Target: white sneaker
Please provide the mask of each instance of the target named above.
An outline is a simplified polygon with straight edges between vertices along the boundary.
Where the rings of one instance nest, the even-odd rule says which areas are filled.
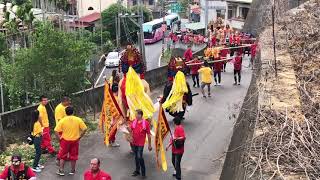
[[[114,142],[110,144],[112,145],[110,146],[115,147],[119,147],[121,145],[115,142]]]
[[[30,168],[33,169],[31,170],[37,173],[40,173],[41,171],[42,170],[38,167],[34,168]]]
[[[44,166],[40,164],[38,164],[38,166],[40,169],[44,169]]]

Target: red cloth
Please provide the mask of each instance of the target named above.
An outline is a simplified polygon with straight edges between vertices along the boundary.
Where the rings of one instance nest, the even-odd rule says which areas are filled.
[[[201,67],[201,65],[200,64],[198,65],[194,65],[190,66],[190,71],[191,75],[194,75],[199,74],[198,71]],[[194,60],[189,63],[201,63],[202,62],[198,60]]]
[[[214,71],[217,72],[221,72],[223,68],[224,62],[222,61],[217,61],[219,62],[214,62],[213,65]],[[219,60],[222,58],[219,58],[221,57],[217,58]]]
[[[109,135],[109,142],[113,143],[114,142],[115,142],[117,130],[116,128],[115,131]]]
[[[185,52],[184,54],[184,58],[185,58],[187,62],[191,60],[193,55],[192,51],[189,47]]]
[[[133,124],[132,122],[130,126],[132,130],[133,143],[132,144],[136,146],[144,146],[147,134],[150,135],[150,125],[148,121],[144,120],[137,122],[135,127],[133,127],[134,122]],[[143,121],[145,121],[145,130],[143,127]]]
[[[212,46],[216,46],[216,37],[214,35],[211,39]]]
[[[232,34],[229,38],[229,43],[231,44],[235,43],[233,42],[234,40],[234,36]]]
[[[174,133],[174,137],[173,137],[174,139],[179,138],[183,137],[181,138],[185,139],[186,138],[183,126],[181,125],[177,125],[175,128]],[[182,147],[178,149],[176,149],[172,144],[172,153],[175,154],[183,154],[184,152],[184,147]]]
[[[49,127],[45,127],[43,130],[42,140],[41,145],[41,149],[47,149],[49,153],[51,153],[55,152],[55,150],[51,143],[50,129]]]
[[[12,171],[15,175],[17,175],[19,171],[24,171],[25,168],[24,163],[21,163],[19,169],[15,169],[14,170],[13,165],[9,166],[6,166],[2,173],[0,175],[0,179],[7,179],[9,170],[10,167]],[[26,175],[28,178],[35,177],[36,177],[36,175],[32,170],[29,166],[29,169],[28,167]]]
[[[257,44],[252,44],[250,49],[251,53],[251,57],[254,58],[256,54]]]
[[[61,138],[60,144],[60,148],[58,156],[59,159],[75,161],[76,160],[78,160],[79,148],[79,140],[73,141],[69,141],[62,139]],[[68,155],[69,153],[69,157],[68,159]]]
[[[220,56],[225,58],[226,57],[227,57],[228,52],[229,54],[229,49],[222,49],[220,52]]]
[[[235,44],[240,45],[241,44],[241,40],[240,36],[235,36],[234,40],[235,42]]]
[[[241,70],[242,66],[242,57],[241,56],[237,56],[235,57],[234,66],[234,70]]]
[[[111,176],[107,173],[101,170],[99,170],[99,171],[96,175],[95,177],[92,172],[90,171],[92,170],[87,170],[84,174],[84,180],[112,180]]]

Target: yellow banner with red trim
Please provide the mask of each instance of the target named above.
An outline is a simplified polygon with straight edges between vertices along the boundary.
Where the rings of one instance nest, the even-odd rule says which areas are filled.
[[[165,151],[163,147],[163,141],[170,131],[170,127],[169,126],[163,109],[161,105],[160,104],[159,110],[159,114],[157,124],[154,121],[155,131],[155,143],[156,161],[159,169],[160,168],[160,163],[163,170],[163,171],[167,171],[167,163],[165,153]],[[159,160],[159,153],[160,151],[160,155],[161,163]]]
[[[121,111],[114,95],[110,88],[110,86],[107,81],[105,84],[104,91],[104,99],[102,108],[99,121],[99,126],[101,130],[105,133],[104,142],[107,145],[109,145],[109,137],[117,128],[117,126],[120,121],[124,117]],[[112,120],[116,122],[112,123]]]

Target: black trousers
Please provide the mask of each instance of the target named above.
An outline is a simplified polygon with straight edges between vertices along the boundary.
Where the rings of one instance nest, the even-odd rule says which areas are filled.
[[[38,167],[41,156],[41,144],[42,138],[41,136],[39,137],[35,137],[34,140],[35,156],[34,155],[33,168],[34,168]]]
[[[145,174],[146,168],[145,170],[145,165],[143,157],[143,151],[144,147],[142,146],[133,146],[133,149],[135,156],[136,172],[139,172],[139,174],[141,169],[141,173],[143,177]]]
[[[221,71],[215,71],[214,74],[214,78],[215,82],[220,84],[221,82]]]
[[[181,178],[181,162],[183,154],[173,154],[172,152],[172,163],[176,171],[176,179],[180,180]]]
[[[234,70],[234,80],[236,84],[237,82],[240,83],[241,79],[241,70]],[[237,75],[238,77],[238,82],[237,79]]]
[[[192,74],[193,86],[195,87],[197,84],[197,87],[200,87],[199,80],[199,74]]]

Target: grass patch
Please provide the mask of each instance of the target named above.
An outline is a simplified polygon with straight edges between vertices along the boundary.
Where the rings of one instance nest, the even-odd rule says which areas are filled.
[[[33,161],[35,153],[34,145],[30,145],[24,142],[23,143],[23,139],[18,139],[20,140],[15,140],[15,143],[10,144],[4,152],[0,153],[0,173],[4,168],[5,166],[10,165],[11,165],[11,156],[15,154],[18,154],[22,156],[22,160],[26,165],[31,166],[32,166]],[[88,128],[87,133],[88,134],[98,129],[98,121],[94,120],[93,115],[88,115],[82,119],[84,120]],[[52,141],[51,142],[53,147],[57,150],[59,149],[59,143],[57,138],[55,135],[53,130],[51,130],[51,137]],[[43,164],[52,156],[48,154],[42,154],[41,157],[40,163]]]
[[[167,64],[171,61],[170,60],[172,54],[172,50],[170,49],[166,49],[164,52],[164,56],[161,57],[162,64],[163,63]]]

